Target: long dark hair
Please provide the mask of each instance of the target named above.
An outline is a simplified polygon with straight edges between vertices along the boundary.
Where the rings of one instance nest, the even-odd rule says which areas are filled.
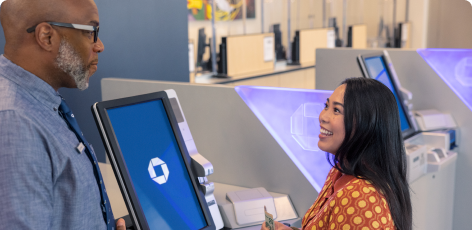
[[[350,78],[341,82],[346,85],[344,96],[344,112],[345,138],[334,157],[330,158],[330,163],[340,171],[345,174],[368,180],[384,195],[388,203],[396,229],[401,230],[412,230],[412,211],[409,188],[406,176],[407,170],[405,150],[400,128],[399,110],[394,95],[387,87],[377,80],[365,78]]]

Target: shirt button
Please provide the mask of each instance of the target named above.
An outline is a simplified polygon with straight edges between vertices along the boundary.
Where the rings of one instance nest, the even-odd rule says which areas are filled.
[[[57,108],[55,107],[52,109],[55,111],[57,111]]]

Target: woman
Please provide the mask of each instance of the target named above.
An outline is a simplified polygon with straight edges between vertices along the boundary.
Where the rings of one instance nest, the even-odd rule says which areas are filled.
[[[302,230],[335,229],[369,229],[412,230],[412,211],[408,184],[406,178],[406,159],[400,127],[399,113],[395,98],[391,91],[384,85],[376,80],[364,78],[351,78],[345,80],[326,101],[325,106],[319,117],[320,125],[320,132],[318,145],[320,149],[328,153],[328,160],[333,166],[317,199],[304,216],[302,222]],[[276,222],[276,230],[291,229],[280,223]],[[262,229],[266,228],[264,223]]]

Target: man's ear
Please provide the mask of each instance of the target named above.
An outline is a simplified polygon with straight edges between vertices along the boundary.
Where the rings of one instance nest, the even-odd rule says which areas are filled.
[[[37,42],[42,49],[49,52],[53,51],[55,46],[59,43],[60,43],[60,36],[57,32],[52,26],[45,22],[38,24],[35,30],[35,37]]]

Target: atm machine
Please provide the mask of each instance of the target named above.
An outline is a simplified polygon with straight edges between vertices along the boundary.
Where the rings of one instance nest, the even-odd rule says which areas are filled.
[[[275,220],[282,221],[287,224],[299,227],[300,219],[288,194],[273,192],[261,186],[259,187],[239,186],[232,183],[210,182],[207,177],[213,174],[213,164],[198,152],[196,145],[185,116],[179,99],[175,90],[171,89],[164,90],[167,95],[181,133],[191,159],[193,173],[197,178],[201,186],[200,189],[203,193],[214,223],[217,229],[221,229],[224,227],[231,229],[259,229],[264,220],[264,207],[272,214]],[[123,203],[123,199],[117,188],[110,166],[105,164],[100,165],[108,191],[113,212],[117,213],[117,217],[123,216],[127,215],[126,208]],[[232,87],[227,89],[232,92],[235,99],[241,100]],[[141,90],[138,94],[143,94]],[[248,109],[247,113],[252,113]],[[226,152],[232,152],[227,149]],[[129,94],[125,96],[133,96]]]
[[[357,56],[357,61],[364,77],[375,79],[381,82],[389,88],[393,93],[397,101],[400,117],[402,134],[405,141],[405,147],[407,155],[408,167],[408,179],[410,184],[427,173],[436,172],[444,164],[457,158],[457,153],[453,151],[456,146],[456,123],[450,114],[443,114],[436,110],[411,111],[414,105],[410,101],[413,95],[406,89],[401,86],[395,71],[393,64],[387,51],[385,50],[366,54],[361,54]]]

